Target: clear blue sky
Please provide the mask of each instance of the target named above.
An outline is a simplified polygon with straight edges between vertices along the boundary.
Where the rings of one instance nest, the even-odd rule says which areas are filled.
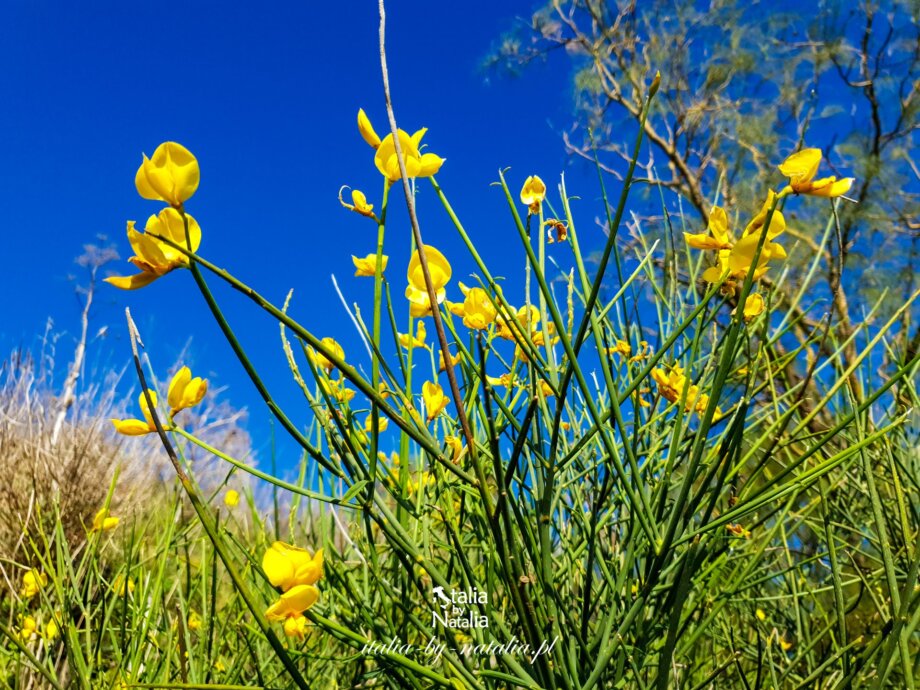
[[[362,353],[329,278],[335,273],[349,300],[371,308],[371,281],[353,279],[350,255],[374,251],[374,224],[341,209],[335,195],[343,183],[363,189],[378,204],[382,182],[372,163],[372,151],[356,133],[356,111],[363,106],[379,130],[386,130],[378,56],[376,2],[282,3],[244,7],[233,3],[53,3],[41,0],[17,0],[5,4],[0,87],[7,100],[0,117],[5,146],[0,193],[4,198],[4,244],[2,349],[35,346],[48,316],[63,334],[58,357],[68,358],[79,307],[69,276],[80,274],[72,259],[101,234],[115,242],[123,258],[109,272],[129,273],[125,220],[143,221],[161,206],[138,197],[132,180],[142,156],[166,139],[181,142],[198,156],[202,173],[201,189],[187,205],[203,229],[202,253],[280,303],[289,287],[296,290],[292,312],[318,335],[338,337],[355,357]],[[583,241],[601,243],[592,219],[601,212],[593,171],[566,159],[560,134],[571,116],[570,64],[562,55],[514,80],[487,80],[477,67],[493,41],[519,17],[530,17],[532,1],[442,3],[402,0],[388,7],[388,54],[396,113],[404,130],[428,126],[427,145],[448,161],[437,178],[496,274],[519,275],[524,258],[500,190],[490,185],[506,165],[515,192],[527,174],[538,173],[553,187],[563,169],[583,200]],[[162,374],[192,337],[193,369],[230,388],[225,394],[235,405],[249,407],[257,452],[265,459],[267,414],[211,320],[188,272],[178,271],[140,291],[127,293],[103,285],[93,313],[93,330],[108,324],[109,336],[95,347],[95,359],[122,367],[130,355],[121,312],[129,305],[145,336],[154,364]],[[296,407],[302,403],[290,380],[278,342],[278,326],[237,295],[211,280],[230,318],[279,399]],[[455,264],[453,287],[473,269],[427,185],[421,185],[420,210],[425,241],[443,249]],[[388,232],[389,276],[397,296],[404,285],[409,229],[402,209],[392,217]]]

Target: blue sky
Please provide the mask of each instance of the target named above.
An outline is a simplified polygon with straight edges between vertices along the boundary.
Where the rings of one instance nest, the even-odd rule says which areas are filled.
[[[376,2],[289,3],[260,6],[259,12],[231,3],[55,3],[23,0],[5,4],[4,21],[12,29],[0,45],[0,87],[9,99],[0,113],[7,164],[2,170],[6,262],[0,280],[5,295],[0,348],[35,347],[48,316],[61,334],[59,357],[68,357],[79,310],[70,276],[81,274],[73,262],[83,245],[105,234],[123,256],[109,271],[129,273],[125,221],[143,222],[161,206],[138,197],[132,181],[141,157],[165,140],[178,140],[197,155],[203,172],[200,190],[186,206],[204,231],[201,253],[280,303],[289,288],[296,289],[292,312],[319,336],[337,336],[355,356],[361,351],[329,278],[335,273],[348,300],[371,307],[372,282],[353,279],[350,255],[374,251],[374,225],[340,207],[335,195],[343,183],[362,189],[378,204],[382,181],[355,126],[356,111],[363,106],[379,130],[386,130],[378,56]],[[493,41],[519,17],[530,17],[533,2],[392,2],[388,9],[388,57],[397,117],[405,130],[428,126],[427,145],[448,160],[437,178],[496,275],[519,275],[525,259],[500,189],[490,185],[505,166],[515,193],[526,175],[538,173],[553,187],[561,171],[583,198],[582,242],[600,244],[600,230],[587,229],[600,210],[594,171],[566,159],[560,133],[571,117],[571,65],[563,56],[532,68],[521,79],[487,79],[477,68]],[[267,414],[218,332],[188,272],[179,271],[133,294],[102,286],[97,296],[92,329],[109,325],[109,337],[95,345],[95,361],[121,367],[129,360],[122,310],[130,305],[158,370],[164,373],[190,338],[193,369],[230,388],[224,393],[235,405],[249,407],[256,448],[265,459]],[[278,326],[242,298],[210,280],[242,340],[280,400],[295,407],[303,402],[290,381],[278,342]],[[427,184],[421,185],[419,205],[425,241],[442,249],[454,263],[456,282],[473,269]],[[393,293],[399,295],[408,258],[409,228],[402,208],[390,218],[387,244]]]

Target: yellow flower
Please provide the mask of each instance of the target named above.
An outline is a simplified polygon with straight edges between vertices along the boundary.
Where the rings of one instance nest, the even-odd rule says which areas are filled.
[[[518,384],[512,378],[510,372],[503,374],[499,377],[486,376],[487,383],[492,386],[511,387]]]
[[[764,223],[771,207],[775,204],[776,194],[770,190],[766,201],[759,212],[746,227],[740,240],[736,241],[729,228],[727,216],[723,208],[713,207],[709,220],[709,234],[694,234],[684,233],[688,245],[694,248],[717,251],[718,265],[708,268],[702,275],[703,280],[710,283],[716,283],[726,277],[725,290],[730,293],[734,291],[734,279],[743,279],[751,268]],[[777,209],[773,213],[768,231],[753,276],[756,281],[767,271],[767,265],[770,260],[786,258],[786,252],[782,246],[772,241],[786,230],[785,220],[781,212]]]
[[[234,508],[239,504],[240,496],[238,491],[232,489],[228,489],[225,494],[223,501],[225,505],[230,508]]]
[[[289,616],[284,620],[283,628],[285,635],[289,637],[295,637],[302,641],[304,640],[306,630],[308,626],[308,622],[305,616],[300,615],[298,616]]]
[[[184,221],[180,213],[172,207],[166,207],[158,215],[149,217],[143,234],[135,229],[135,221],[127,221],[127,233],[130,245],[136,254],[127,260],[140,269],[141,273],[129,276],[111,276],[104,280],[110,284],[121,289],[130,290],[142,288],[173,270],[188,265],[188,258],[180,251],[155,238],[153,235],[162,236],[183,247],[187,246]],[[189,247],[192,252],[197,251],[201,240],[201,229],[194,217],[187,215],[189,229]]]
[[[411,137],[403,130],[398,130],[399,142],[408,177],[427,177],[436,174],[445,160],[432,153],[421,153],[420,148],[422,139],[427,131],[425,127],[414,133]],[[363,110],[360,108],[358,115],[358,126],[360,134],[369,145],[376,150],[375,164],[379,171],[391,182],[400,180],[401,176],[392,133],[388,135],[381,141]]]
[[[838,197],[848,192],[854,182],[854,178],[844,178],[839,180],[834,176],[813,180],[816,174],[822,158],[821,149],[813,148],[807,148],[790,155],[779,167],[780,172],[790,180],[789,186],[781,193],[788,193],[787,189],[794,193],[826,197]]]
[[[452,462],[457,463],[465,450],[461,438],[454,436],[448,434],[445,438],[445,442],[448,447],[451,450],[452,454],[451,458]]]
[[[755,614],[758,620],[763,621],[767,620],[766,619],[766,615],[764,611],[759,608],[755,610]]]
[[[541,206],[546,194],[546,186],[539,176],[534,175],[528,177],[525,181],[520,194],[521,202],[528,206],[530,214],[535,215],[540,213]]]
[[[37,636],[37,622],[32,616],[24,616],[21,621],[21,627],[18,633],[23,642],[27,642],[33,639]]]
[[[547,244],[560,243],[566,241],[568,232],[567,224],[563,221],[553,218],[544,221],[544,226],[549,228],[547,231]]]
[[[428,381],[423,384],[422,392],[424,404],[427,411],[427,421],[430,422],[438,416],[446,407],[450,400],[444,393],[442,387],[436,383]]]
[[[416,317],[427,316],[431,314],[431,305],[421,265],[420,253],[417,249],[410,260],[407,271],[407,277],[409,284],[406,289],[406,296],[410,303],[410,314]],[[430,245],[425,245],[423,249],[430,275],[433,289],[436,295],[438,304],[444,301],[445,287],[452,275],[451,265],[439,251]]]
[[[46,623],[44,632],[44,636],[47,641],[51,641],[58,637],[60,633],[60,628],[57,622],[52,618]]]
[[[334,380],[320,380],[320,385],[325,393],[340,402],[349,402],[355,397],[355,391],[346,387],[344,381]]]
[[[638,362],[648,358],[648,357],[651,352],[651,347],[647,341],[643,340],[639,344],[639,348],[636,354],[629,358],[630,363]]]
[[[763,313],[765,306],[765,302],[763,296],[759,293],[752,293],[746,298],[743,310],[743,317],[746,322],[748,322]]]
[[[197,613],[193,611],[190,614],[187,620],[187,626],[188,630],[193,632],[199,630],[203,626],[203,622],[201,618]]]
[[[148,159],[146,154],[136,174],[135,181],[137,190],[144,199],[164,201],[174,207],[181,207],[182,203],[191,197],[198,188],[200,176],[199,164],[193,154],[177,142],[166,142],[157,147],[152,157]]]
[[[167,400],[170,410],[169,414],[172,416],[184,409],[192,407],[200,403],[207,391],[208,382],[200,377],[192,378],[190,370],[187,366],[183,366],[173,377],[169,386]]]
[[[135,583],[132,577],[125,578],[124,574],[118,574],[112,584],[112,588],[119,597],[123,597],[132,594],[135,590]]]
[[[156,429],[151,412],[147,404],[147,400],[146,396],[142,391],[138,399],[144,420],[134,418],[125,420],[111,419],[116,431],[121,434],[131,436],[136,436],[148,434],[156,431]],[[157,396],[155,391],[148,390],[149,396],[155,408],[157,402]]]
[[[731,534],[736,537],[748,539],[751,537],[751,532],[742,525],[740,524],[730,524],[725,525],[726,530]]]
[[[785,652],[787,652],[794,648],[795,644],[794,639],[789,639],[785,636],[781,636],[779,640],[780,648]]]
[[[389,424],[389,420],[385,417],[380,416],[382,417],[378,417],[378,428],[379,432],[383,432],[387,429]],[[364,425],[364,429],[367,434],[371,433],[373,429],[373,422],[372,415],[369,414],[366,418]]]
[[[373,210],[373,204],[368,204],[365,194],[358,190],[352,190],[351,194],[352,200],[351,204],[344,201],[342,197],[342,192],[350,187],[344,186],[340,188],[338,197],[342,206],[363,216],[377,220]]]
[[[439,371],[445,371],[447,367],[445,361],[444,351],[441,351],[439,357]],[[451,367],[455,366],[460,362],[461,358],[461,354],[459,353],[449,357],[449,362]]]
[[[482,330],[487,328],[496,319],[496,310],[486,291],[481,288],[475,287],[467,291],[463,306],[463,321],[464,325],[471,329]]]
[[[353,264],[356,268],[355,276],[368,277],[374,277],[376,274],[377,258],[377,254],[369,254],[363,258],[352,255]],[[385,271],[388,261],[388,256],[382,254],[380,262],[381,266],[380,270],[381,274]]]
[[[757,215],[750,221],[743,232],[743,236],[755,235],[759,237],[770,209],[774,205],[777,195],[773,190],[769,190],[767,198]],[[786,227],[785,219],[781,211],[778,208],[774,210],[767,235],[767,240],[773,240],[785,231]]]
[[[626,358],[631,358],[632,350],[630,343],[628,341],[617,339],[614,347],[606,348],[606,355],[617,355]]]
[[[696,249],[711,250],[730,249],[734,241],[730,231],[726,211],[718,206],[714,206],[710,213],[708,225],[709,234],[704,233],[698,234],[683,233],[688,245]]]
[[[651,373],[653,379],[657,385],[659,393],[670,402],[678,402],[685,386],[688,382],[682,368],[675,365],[667,373],[664,369],[658,368],[654,369]],[[695,385],[688,385],[684,408],[688,412],[694,411],[702,415],[709,403],[709,396],[700,392],[699,387]],[[718,419],[722,414],[721,410],[717,407],[714,413],[714,419]]]
[[[33,568],[24,574],[22,580],[22,585],[20,589],[20,596],[26,599],[34,597],[43,587],[47,585],[48,580],[47,575],[38,570]]]
[[[262,562],[262,568],[272,585],[280,588],[285,592],[299,585],[312,585],[322,578],[323,572],[323,550],[319,549],[313,555],[307,550],[290,545],[276,540],[264,554]]]
[[[91,532],[108,531],[116,528],[119,523],[120,518],[110,516],[107,508],[103,507],[96,514],[93,521]]]
[[[276,602],[269,606],[265,613],[266,618],[270,621],[279,621],[291,617],[301,616],[305,610],[309,609],[319,598],[320,592],[315,586],[304,584],[298,584],[283,593]]]
[[[552,397],[556,394],[551,385],[550,385],[545,381],[541,379],[539,383],[540,393],[544,398],[548,397]]]
[[[416,334],[414,337],[410,334],[397,334],[397,336],[399,343],[403,348],[410,349],[414,347],[426,347],[425,341],[427,333],[425,325],[423,321],[419,321],[417,324],[417,329]]]
[[[357,119],[359,132],[364,139],[372,148],[376,149],[381,145],[381,140],[373,128],[364,110],[359,108]]]
[[[315,366],[322,368],[328,373],[335,369],[335,364],[322,353],[310,348],[308,354]],[[341,360],[345,359],[344,351],[340,344],[334,339],[330,337],[325,337],[320,341],[324,347]]]

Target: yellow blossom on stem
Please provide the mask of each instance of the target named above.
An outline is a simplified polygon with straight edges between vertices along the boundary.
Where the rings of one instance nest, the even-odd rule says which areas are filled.
[[[224,505],[230,508],[236,507],[239,503],[240,497],[239,492],[233,489],[229,489],[225,494],[223,499]]]
[[[651,376],[657,385],[659,394],[670,402],[678,402],[688,381],[681,367],[675,365],[671,367],[668,372],[661,368],[652,369]],[[709,403],[709,396],[700,392],[699,387],[695,385],[688,385],[685,401],[685,411],[689,412],[694,411],[702,415]],[[714,420],[723,416],[721,410],[717,407],[714,413]]]
[[[299,584],[292,587],[280,595],[279,599],[266,609],[265,616],[270,621],[280,621],[292,617],[299,617],[319,599],[320,591],[313,585]]]
[[[380,416],[382,417],[378,417],[378,428],[379,432],[383,432],[387,429],[389,424],[389,420],[385,417]],[[364,425],[364,429],[366,433],[371,433],[373,430],[373,418],[370,414],[366,417]]]
[[[207,380],[197,377],[192,378],[190,368],[184,365],[177,372],[172,379],[168,389],[168,396],[167,400],[170,410],[171,417],[180,411],[194,406],[200,403],[207,391],[208,384]]]
[[[308,355],[315,366],[322,368],[328,373],[332,371],[335,367],[334,363],[319,351],[309,348]],[[325,337],[320,341],[325,348],[331,352],[341,360],[345,360],[345,354],[341,345],[334,339],[330,337]]]
[[[305,634],[308,627],[308,622],[305,616],[301,615],[296,616],[289,616],[284,620],[283,628],[285,635],[289,637],[295,637],[301,641],[305,640]]]
[[[397,131],[400,146],[408,177],[428,177],[437,173],[445,161],[434,153],[421,153],[421,141],[428,129],[423,128],[410,135],[401,129]],[[374,161],[377,168],[391,183],[401,179],[399,164],[392,132],[381,141],[362,108],[358,114],[358,129],[363,139],[376,151]]]
[[[163,201],[175,207],[179,207],[195,193],[199,185],[200,173],[198,162],[194,155],[183,146],[175,142],[165,142],[157,147],[150,159],[143,155],[143,160],[136,174],[135,182],[138,193],[146,199]]]
[[[463,304],[463,321],[464,325],[471,329],[480,330],[486,329],[496,319],[496,310],[486,291],[481,288],[475,287],[467,291]]]
[[[726,530],[731,534],[736,537],[749,539],[752,533],[741,524],[730,524],[725,525]]]
[[[760,315],[765,310],[765,302],[761,293],[750,293],[746,299],[743,309],[743,317],[746,323]]]
[[[729,226],[727,215],[724,209],[715,205],[710,212],[708,227],[709,233],[694,234],[684,233],[685,240],[690,247],[705,250],[713,250],[730,249],[734,241]]]
[[[36,638],[38,628],[36,620],[30,616],[24,616],[21,621],[21,626],[18,634],[23,642],[28,642]]]
[[[22,584],[20,590],[20,597],[27,599],[31,598],[39,593],[41,589],[47,585],[48,580],[47,575],[38,570],[33,568],[26,572],[22,578]]]
[[[777,196],[773,190],[769,190],[767,198],[757,215],[750,221],[743,232],[743,236],[755,235],[759,238],[771,207],[775,204]],[[773,240],[787,230],[784,216],[780,210],[776,208],[773,213],[767,233],[767,240]]]
[[[44,638],[49,642],[55,639],[59,636],[60,632],[60,628],[58,624],[54,618],[52,618],[45,624],[44,634]]]
[[[528,177],[525,181],[520,193],[521,202],[528,206],[529,214],[536,215],[540,213],[541,206],[546,194],[546,186],[539,176],[534,175]]]
[[[312,585],[322,578],[323,572],[323,552],[322,548],[312,554],[307,550],[276,540],[266,551],[262,560],[262,568],[272,585],[286,591],[298,585]]]
[[[447,367],[445,360],[444,351],[441,351],[439,357],[439,371],[445,371]],[[459,353],[455,355],[449,356],[449,362],[451,367],[455,366],[460,362],[461,358],[461,354]]]
[[[322,379],[320,384],[324,392],[339,402],[349,402],[355,397],[355,391],[346,387],[345,382],[337,380],[328,380]]]
[[[539,383],[540,394],[545,398],[548,397],[552,397],[556,394],[551,385],[546,382],[546,381],[541,379]]]
[[[135,229],[135,221],[127,221],[127,233],[130,244],[135,254],[127,260],[142,271],[132,276],[112,276],[105,279],[106,282],[121,289],[130,290],[142,288],[176,268],[188,266],[188,259],[185,254],[157,239],[154,235],[162,236],[183,247],[188,245],[193,253],[198,250],[201,239],[201,229],[193,217],[187,214],[189,235],[187,244],[185,229],[185,224],[181,214],[175,208],[167,207],[157,215],[148,217],[143,234]]]
[[[457,463],[463,453],[464,449],[462,441],[458,436],[448,435],[445,438],[445,443],[451,451],[451,462]]]
[[[198,613],[193,611],[189,615],[186,623],[188,630],[193,632],[201,629],[203,625],[203,621]]]
[[[823,155],[819,148],[807,148],[790,155],[783,163],[778,166],[781,173],[789,179],[789,184],[780,194],[794,193],[826,197],[838,197],[849,192],[855,178],[844,178],[839,180],[834,176],[814,180]]]
[[[371,218],[376,220],[376,216],[373,211],[373,204],[368,204],[365,194],[358,190],[351,190],[352,203],[350,204],[343,200],[342,195],[343,191],[350,188],[346,186],[342,186],[339,191],[338,198],[342,206],[349,210],[366,217]]]
[[[518,384],[513,380],[510,373],[506,373],[498,377],[486,376],[486,379],[489,384],[493,386],[510,387]]]
[[[357,119],[359,132],[364,139],[372,148],[377,149],[380,145],[381,141],[370,122],[368,117],[363,109],[359,109]]]
[[[156,432],[156,427],[154,423],[152,415],[147,403],[147,398],[144,392],[140,392],[138,400],[144,419],[142,420],[134,418],[121,420],[115,419],[111,419],[116,431],[121,434],[131,436],[138,436]],[[157,396],[155,391],[148,390],[152,404],[156,407],[157,401]]]
[[[427,412],[427,421],[430,422],[438,416],[446,407],[450,401],[448,397],[444,394],[442,387],[436,383],[429,381],[423,384],[422,392],[425,408]]]
[[[135,583],[132,577],[124,577],[124,574],[119,574],[113,582],[112,587],[116,594],[121,597],[132,594],[135,590]]]
[[[116,528],[119,523],[120,519],[117,517],[110,516],[107,508],[103,507],[98,511],[94,517],[92,525],[91,532],[105,531],[109,531]]]
[[[630,344],[628,341],[617,339],[615,346],[606,348],[606,354],[611,356],[615,354],[624,358],[629,358],[633,352]]]
[[[431,306],[422,268],[419,252],[417,249],[413,254],[408,266],[407,273],[408,284],[405,294],[410,303],[410,314],[416,317],[427,316],[431,314]],[[450,263],[438,250],[429,245],[424,245],[423,250],[426,259],[433,288],[439,305],[443,301],[446,293],[445,287],[451,278],[452,270]]]
[[[397,334],[398,342],[403,348],[410,349],[414,347],[427,347],[425,342],[427,333],[425,325],[423,321],[418,321],[416,329],[416,333],[415,337],[410,334]]]
[[[377,254],[369,254],[363,258],[352,255],[352,260],[356,270],[354,275],[361,277],[374,277],[376,274],[377,258]],[[380,262],[381,266],[380,270],[381,274],[385,271],[388,261],[388,256],[382,254]]]

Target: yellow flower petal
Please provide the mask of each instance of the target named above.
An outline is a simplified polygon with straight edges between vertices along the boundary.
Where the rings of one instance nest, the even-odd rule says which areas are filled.
[[[436,291],[444,287],[450,280],[452,273],[451,265],[440,251],[429,245],[424,245],[423,250],[427,262],[432,283]],[[426,290],[425,282],[418,250],[413,253],[407,271],[407,277],[410,284],[418,290]]]
[[[352,259],[353,263],[356,268],[355,276],[370,277],[375,277],[376,274],[377,254],[369,254],[363,258],[352,255]],[[388,255],[381,255],[381,274],[385,271],[388,261]]]
[[[168,389],[168,396],[167,400],[169,407],[175,410],[180,408],[183,399],[185,388],[191,380],[191,372],[188,366],[183,366],[177,372],[172,379]]]
[[[200,173],[197,160],[186,148],[175,142],[166,142],[158,146],[151,158],[143,157],[143,161],[136,174],[135,182],[137,190],[143,198],[163,201],[177,207],[192,196],[198,188]]]
[[[113,276],[105,278],[105,282],[123,290],[134,290],[139,289],[148,285],[157,279],[162,276],[147,272],[142,273],[129,276]]]
[[[319,590],[311,585],[297,585],[281,595],[279,599],[266,610],[265,614],[267,619],[271,621],[282,620],[290,616],[298,616],[311,607],[319,598]]]
[[[359,132],[364,140],[373,148],[376,149],[380,146],[381,141],[371,124],[368,117],[363,109],[359,109],[357,119]]]
[[[546,191],[546,186],[539,176],[534,175],[527,177],[520,193],[521,202],[529,207],[529,212],[535,215],[539,213],[542,201],[545,199]]]

